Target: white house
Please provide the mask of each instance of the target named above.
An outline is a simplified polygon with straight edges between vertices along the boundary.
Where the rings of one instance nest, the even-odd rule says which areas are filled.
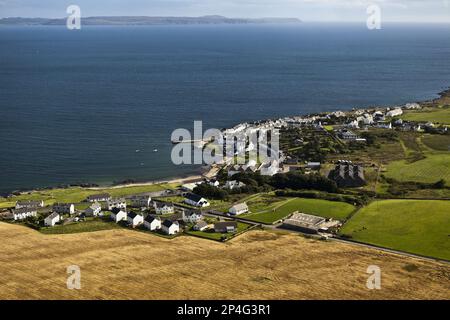
[[[144,227],[152,231],[161,229],[161,221],[159,218],[148,215],[144,220]]]
[[[118,198],[114,199],[109,199],[107,202],[107,207],[110,212],[113,208],[117,208],[126,210],[127,204],[126,205],[126,200],[123,198]]]
[[[359,124],[357,120],[354,120],[352,121],[346,125],[348,126],[346,127],[358,129],[359,128]]]
[[[198,207],[206,207],[210,205],[208,201],[204,198],[200,196],[195,194],[190,193],[186,195],[185,198],[184,202],[190,205],[192,205]]]
[[[241,203],[233,206],[229,209],[229,213],[232,215],[238,215],[243,214],[248,212],[249,210],[248,205],[247,207],[246,203]]]
[[[143,223],[144,221],[144,219],[142,215],[132,211],[133,212],[128,213],[127,218],[127,222],[133,227],[135,227]]]
[[[161,230],[168,235],[173,235],[179,232],[179,224],[177,221],[165,220],[164,221],[161,226]]]
[[[191,223],[193,224],[198,222],[203,219],[203,215],[200,212],[190,211],[186,213],[183,209],[182,217],[183,221],[187,223]]]
[[[403,112],[401,108],[396,108],[392,110],[391,110],[386,113],[386,117],[393,117],[398,116],[403,114]]]
[[[56,203],[54,204],[53,205],[53,211],[54,211],[60,214],[69,214],[71,215],[75,213],[75,208],[74,204],[70,203]]]
[[[113,208],[111,211],[111,216],[110,214],[111,219],[115,221],[116,223],[120,221],[127,220],[127,213],[123,209],[117,208]]]
[[[154,208],[156,213],[161,215],[170,214],[174,213],[175,209],[173,204],[163,203],[158,202],[154,202]]]
[[[211,186],[217,187],[221,184],[220,183],[218,180],[212,179],[214,180],[210,180],[206,182]]]
[[[96,202],[95,202],[85,210],[85,214],[88,216],[98,216],[100,213],[102,208],[100,203]]]
[[[21,207],[23,208],[15,209],[13,210],[12,215],[13,219],[16,220],[21,220],[25,219],[29,217],[35,217],[37,214],[37,209],[33,208]]]
[[[136,195],[131,198],[133,208],[134,207],[146,207],[146,208],[150,207],[151,201],[151,197],[147,195]]]
[[[229,181],[228,180],[225,184],[225,188],[232,190],[236,188],[240,188],[245,186],[245,184],[239,181],[233,180]]]
[[[33,208],[44,207],[44,201],[40,200],[19,200],[18,202],[17,200],[15,207],[16,209],[27,208]]]
[[[198,231],[204,231],[210,228],[209,224],[207,222],[203,221],[200,221],[193,226],[193,230]]]
[[[54,212],[48,216],[44,219],[44,222],[45,226],[51,226],[51,227],[55,226],[56,223],[60,222],[60,214],[56,212]]]
[[[102,193],[104,194],[99,194],[91,195],[87,197],[86,201],[91,202],[104,202],[110,200],[111,198],[110,194],[106,193]]]

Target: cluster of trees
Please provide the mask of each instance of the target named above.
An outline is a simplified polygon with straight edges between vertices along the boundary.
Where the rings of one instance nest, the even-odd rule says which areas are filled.
[[[363,194],[359,196],[355,195],[335,194],[317,191],[312,191],[308,190],[304,191],[284,190],[278,190],[275,195],[282,197],[296,197],[307,198],[328,200],[331,201],[346,202],[353,205],[363,205],[367,204],[370,199],[368,195]]]
[[[221,200],[225,200],[228,196],[228,192],[226,190],[213,186],[204,183],[196,186],[193,191],[194,193],[206,198]]]
[[[237,189],[229,190],[224,189],[205,184],[197,186],[193,191],[197,194],[207,198],[223,200],[227,198],[229,194],[244,193],[251,193],[266,192],[278,189],[303,190],[310,189],[332,193],[337,192],[338,188],[335,182],[318,174],[312,174],[306,175],[299,172],[280,173],[273,176],[265,176],[258,173],[239,173],[233,176],[233,180],[242,181],[246,186]],[[223,183],[225,180],[225,174],[221,177],[224,178]]]
[[[446,181],[442,179],[434,183],[410,182],[401,182],[391,178],[387,178],[382,176],[389,185],[387,192],[392,196],[404,196],[410,192],[423,189],[442,189],[447,188]]]

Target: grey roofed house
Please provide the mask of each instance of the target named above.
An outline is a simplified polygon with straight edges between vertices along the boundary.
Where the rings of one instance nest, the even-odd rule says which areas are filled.
[[[111,195],[107,193],[103,193],[101,194],[97,194],[91,195],[87,197],[87,201],[91,202],[102,201],[108,201],[106,200],[111,199]]]
[[[37,212],[37,209],[35,208],[30,208],[25,207],[16,209],[13,210],[14,214],[22,214],[32,212]]]
[[[176,221],[172,221],[168,219],[167,219],[161,224],[164,226],[168,228],[170,228],[173,224],[178,225],[178,222]]]
[[[139,215],[139,214],[133,211],[132,211],[128,213],[128,217],[132,219],[133,219],[137,216]]]
[[[154,201],[153,204],[154,202],[154,207],[156,208],[173,207],[175,206],[171,203],[164,202]]]
[[[59,216],[59,213],[55,212],[52,213],[48,216],[45,218],[50,220],[53,219],[58,216]]]
[[[362,166],[350,164],[338,164],[334,170],[330,171],[328,178],[336,182],[339,187],[360,187],[365,185],[366,181],[364,175],[364,170]]]
[[[208,226],[208,223],[204,221],[200,221],[196,223],[193,228],[195,230],[200,231]]]
[[[187,193],[185,197],[190,200],[195,202],[199,202],[203,197],[200,196],[192,193]]]
[[[231,221],[229,222],[218,222],[214,224],[214,228],[215,232],[225,233],[228,232],[235,232],[237,229],[237,222]]]
[[[115,208],[117,207],[113,208],[112,208],[111,212],[114,214],[118,214],[120,211],[124,211],[120,208]]]
[[[153,222],[155,220],[161,220],[157,217],[155,217],[151,215],[147,215],[147,217],[143,220],[149,223]]]
[[[24,208],[22,207],[31,208],[42,207],[44,206],[44,202],[41,200],[20,200],[16,202],[16,208]]]

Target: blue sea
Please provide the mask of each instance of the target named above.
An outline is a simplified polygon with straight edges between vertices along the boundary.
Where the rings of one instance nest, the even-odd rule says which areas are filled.
[[[127,179],[139,181],[157,180],[190,174],[199,168],[172,165],[170,135],[175,128],[193,128],[193,120],[202,120],[205,128],[225,128],[244,121],[376,105],[392,105],[433,98],[450,85],[450,25],[384,25],[382,30],[369,31],[364,24],[326,24],[305,23],[297,25],[227,25],[205,26],[86,27],[70,31],[63,27],[0,27],[0,192],[73,183],[91,183],[106,184]]]

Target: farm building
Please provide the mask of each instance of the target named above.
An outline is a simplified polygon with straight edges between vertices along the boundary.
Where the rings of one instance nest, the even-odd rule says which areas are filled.
[[[172,221],[167,219],[162,223],[161,228],[161,230],[168,235],[173,235],[179,232],[180,228],[179,227],[179,223],[176,221]]]
[[[154,202],[154,208],[156,213],[162,215],[174,213],[175,209],[173,204],[164,203],[158,202]]]
[[[70,214],[70,215],[75,213],[75,208],[74,204],[70,203],[56,203],[54,204],[53,205],[53,211],[54,211],[60,214]]]
[[[218,233],[232,233],[237,231],[237,222],[231,221],[227,222],[218,222],[214,224],[214,231]]]
[[[192,193],[188,193],[185,197],[185,198],[184,202],[190,205],[198,207],[205,207],[210,205],[208,201],[204,198],[198,195]]]
[[[104,202],[110,200],[111,198],[110,194],[106,193],[101,193],[103,194],[97,194],[88,196],[86,199],[86,201],[91,202]]]
[[[320,217],[302,213],[295,212],[292,216],[287,219],[283,221],[283,227],[287,229],[291,229],[298,230],[302,232],[313,234],[318,233],[321,224],[325,222],[325,218]]]
[[[100,203],[96,202],[93,203],[93,204],[88,207],[85,211],[85,214],[88,216],[98,216],[100,213],[102,208]]]
[[[246,213],[250,210],[249,209],[246,203],[241,203],[233,206],[229,209],[229,213],[232,215],[238,215]]]
[[[135,227],[143,223],[144,221],[144,219],[142,215],[132,211],[128,213],[127,218],[127,222],[133,227]]]
[[[151,201],[151,197],[147,195],[136,195],[131,198],[133,208],[134,207],[150,207]]]
[[[126,205],[126,200],[123,198],[118,198],[114,199],[109,199],[107,202],[107,206],[110,211],[114,208],[117,208],[126,210],[127,204]]]
[[[329,174],[328,178],[336,182],[339,187],[360,187],[365,185],[366,181],[364,175],[364,170],[362,166],[350,164],[338,164]]]
[[[16,209],[27,208],[35,208],[44,207],[44,201],[40,200],[19,200],[18,202],[17,200],[15,207]]]
[[[56,223],[60,222],[60,214],[56,212],[54,212],[52,213],[44,219],[44,223],[46,227],[47,226],[53,227]]]
[[[111,211],[111,216],[110,214],[111,219],[115,221],[116,223],[120,221],[127,220],[127,213],[123,209],[117,208],[113,208]]]
[[[319,170],[321,167],[321,163],[319,162],[308,162],[306,166],[306,168],[308,168],[314,170]]]
[[[341,132],[340,133],[339,135],[342,139],[347,140],[354,140],[358,138],[357,134],[349,130],[345,130]]]
[[[154,217],[150,215],[148,215],[144,220],[144,227],[151,231],[157,230],[161,229],[161,221],[158,217]]]
[[[37,210],[36,208],[32,208],[22,207],[23,208],[15,209],[13,210],[12,214],[12,218],[15,220],[21,220],[25,219],[29,217],[35,217],[37,214]]]

